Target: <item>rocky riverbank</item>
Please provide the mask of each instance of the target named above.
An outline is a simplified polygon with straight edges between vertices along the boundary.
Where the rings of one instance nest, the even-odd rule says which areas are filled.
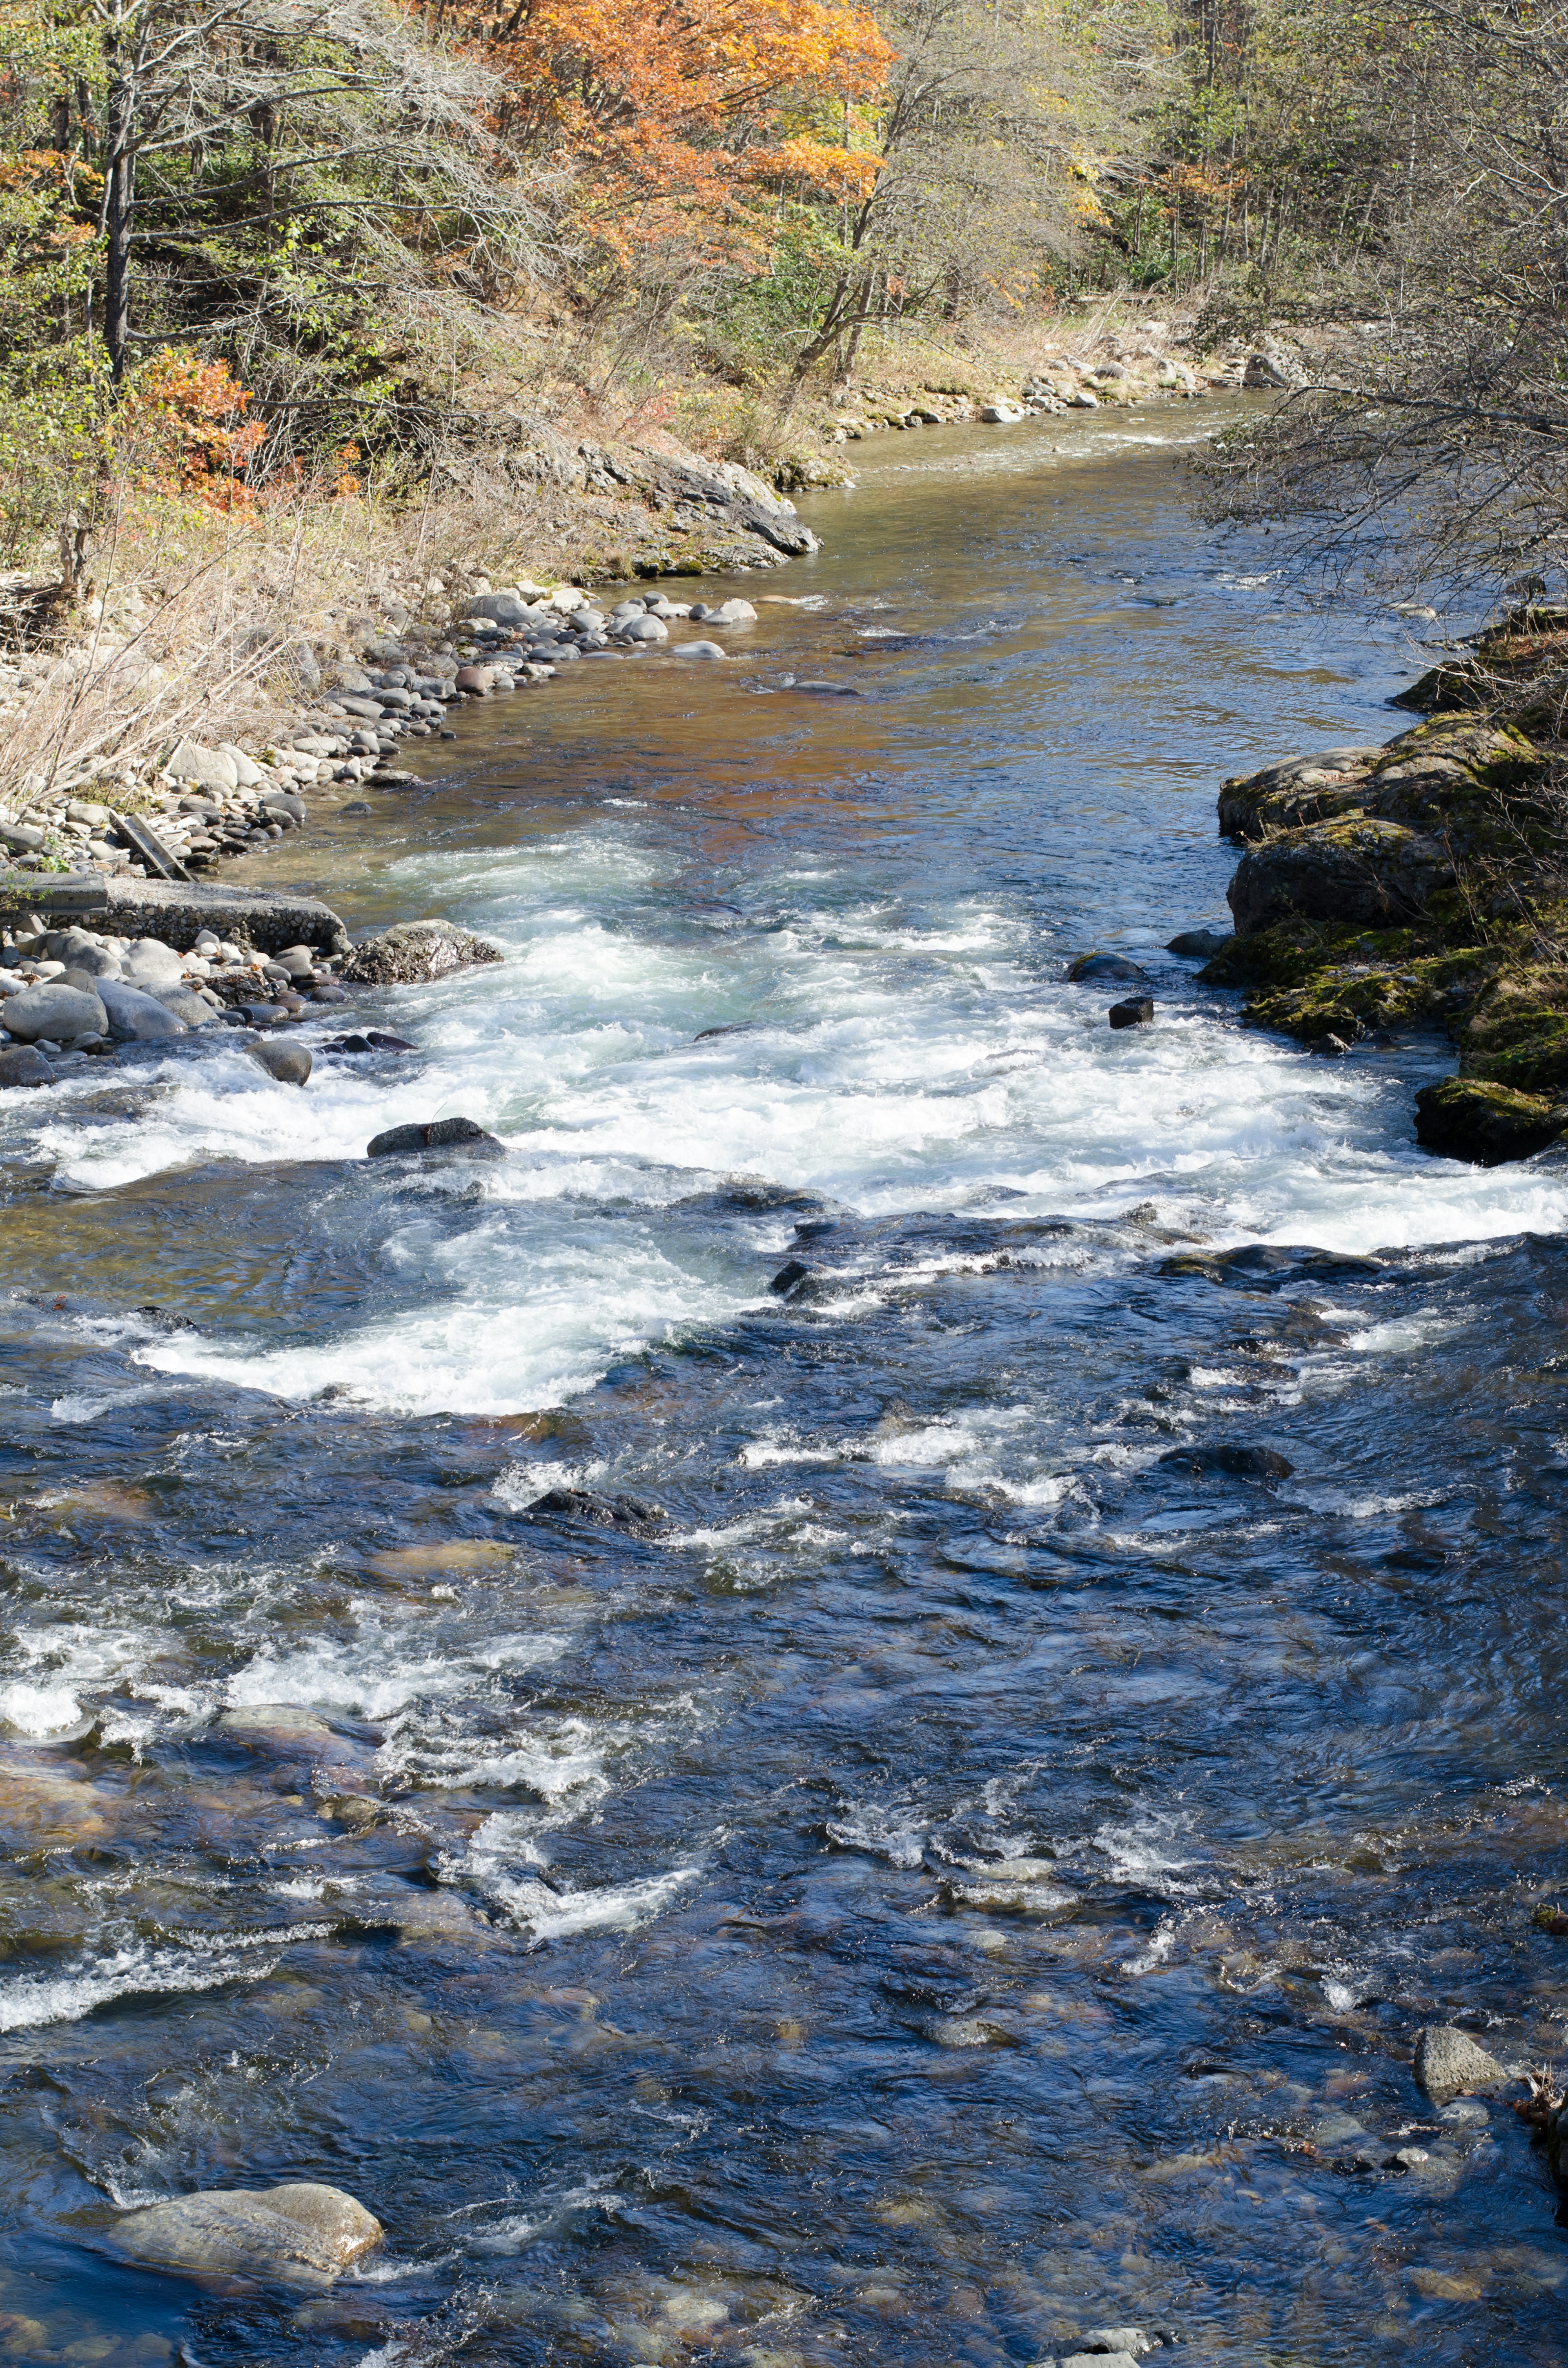
[[[1425,719],[1384,746],[1333,746],[1226,780],[1218,799],[1221,831],[1246,848],[1228,892],[1236,930],[1206,964],[1204,980],[1245,991],[1244,1021],[1286,1032],[1328,1058],[1398,1031],[1441,1030],[1459,1051],[1458,1075],[1416,1095],[1415,1135],[1429,1151],[1486,1166],[1533,1156],[1568,1138],[1568,872],[1562,849],[1568,810],[1562,764],[1560,665],[1568,643],[1568,611],[1522,609],[1479,641],[1471,658],[1437,666],[1398,701]]]

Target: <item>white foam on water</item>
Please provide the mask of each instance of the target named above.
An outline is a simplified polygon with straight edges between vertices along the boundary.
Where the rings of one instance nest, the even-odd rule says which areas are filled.
[[[19,1735],[39,1737],[59,1733],[74,1725],[82,1715],[82,1705],[73,1692],[63,1685],[35,1684],[18,1680],[0,1686],[0,1719]]]
[[[507,952],[503,963],[398,994],[395,1022],[423,1051],[399,1064],[322,1061],[304,1092],[265,1080],[240,1049],[164,1067],[163,1089],[140,1119],[108,1125],[63,1105],[42,1133],[66,1182],[94,1188],[204,1160],[335,1163],[334,1190],[361,1198],[401,1305],[284,1343],[179,1330],[134,1349],[142,1366],[307,1399],[329,1387],[386,1412],[496,1415],[560,1404],[593,1385],[614,1362],[770,1304],[762,1256],[786,1231],[679,1224],[678,1203],[742,1174],[821,1193],[871,1216],[1006,1203],[1008,1214],[1099,1218],[1151,1196],[1215,1243],[1303,1244],[1350,1253],[1564,1230],[1568,1173],[1516,1165],[1483,1169],[1431,1158],[1409,1141],[1411,1076],[1369,1059],[1325,1064],[1176,985],[1152,1027],[1108,1032],[1098,992],[1042,981],[1035,926],[999,899],[973,894],[926,918],[898,896],[853,894],[837,909],[819,883],[847,879],[808,841],[753,892],[778,909],[772,927],[736,927],[722,942],[626,898],[659,887],[661,858],[638,837],[656,826],[619,814],[563,839],[464,858],[422,857],[392,868],[422,905],[472,909]],[[426,1168],[421,1194],[362,1164],[367,1139],[391,1124],[452,1114],[472,1116],[507,1144],[505,1161]],[[1030,1250],[1041,1264],[1146,1257],[1143,1246],[1099,1238]],[[899,1281],[848,1279],[817,1319],[851,1321]],[[116,1402],[106,1395],[60,1401],[57,1419],[88,1421]],[[478,1194],[460,1226],[436,1222],[440,1194]],[[696,1041],[702,1030],[740,1019],[744,1032]],[[924,1279],[986,1258],[932,1259]]]
[[[261,1979],[273,1970],[277,1958],[259,1958],[252,1952],[277,1948],[300,1940],[326,1938],[333,1928],[320,1924],[212,1939],[193,1936],[183,1947],[156,1948],[137,1941],[98,1960],[78,1959],[56,1975],[29,1975],[0,1987],[0,2032],[78,2020],[120,1997],[201,1991],[238,1979]]]
[[[486,1895],[539,1943],[598,1930],[632,1930],[658,1917],[699,1875],[701,1870],[694,1864],[600,1889],[584,1890],[552,1886],[537,1873],[517,1871],[519,1855],[537,1861],[537,1854],[516,1814],[503,1812],[488,1819],[472,1839],[468,1850],[468,1872]]]
[[[352,1641],[318,1637],[290,1652],[266,1644],[234,1672],[224,1686],[224,1705],[232,1710],[279,1702],[381,1722],[411,1708],[454,1697],[490,1697],[496,1670],[523,1670],[549,1661],[564,1650],[565,1638],[554,1634],[490,1636],[469,1646],[427,1641],[423,1626],[402,1625],[371,1612],[359,1612]]]

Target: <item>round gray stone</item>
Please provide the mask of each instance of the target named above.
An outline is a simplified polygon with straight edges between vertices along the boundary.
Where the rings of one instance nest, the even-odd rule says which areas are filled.
[[[108,1030],[107,1007],[97,995],[51,980],[6,998],[4,1008],[5,1027],[11,1036],[25,1044],[45,1040],[64,1043],[89,1033],[105,1033]]]

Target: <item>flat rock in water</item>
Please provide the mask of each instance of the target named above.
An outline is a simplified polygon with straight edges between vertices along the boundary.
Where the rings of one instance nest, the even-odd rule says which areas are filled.
[[[423,1123],[416,1122],[390,1129],[371,1139],[367,1147],[367,1157],[374,1157],[450,1149],[504,1155],[506,1144],[472,1121],[463,1117],[453,1117]]]
[[[134,2212],[119,2221],[115,2232],[119,2248],[143,2264],[199,2274],[244,2274],[276,2277],[296,2283],[326,2284],[380,2241],[383,2232],[375,2217],[346,2192],[319,2182],[297,2182],[261,2191],[204,2191]]]
[[[27,1044],[42,1039],[62,1045],[80,1036],[105,1032],[109,1024],[105,1005],[98,995],[50,981],[5,998],[4,1025],[11,1036]]]
[[[1466,2033],[1448,2026],[1426,2026],[1417,2036],[1414,2066],[1416,2081],[1436,2106],[1445,2105],[1460,2095],[1491,2092],[1505,2085],[1510,2077],[1502,2065]]]
[[[332,1732],[328,1722],[317,1713],[301,1705],[281,1702],[233,1706],[221,1714],[216,1724],[221,1730],[237,1733],[303,1734],[324,1736]]]
[[[0,1089],[45,1087],[57,1082],[56,1074],[46,1056],[30,1045],[0,1046]]]
[[[498,949],[442,917],[398,925],[355,948],[337,973],[345,982],[366,985],[424,984],[462,968],[497,962],[505,959]]]

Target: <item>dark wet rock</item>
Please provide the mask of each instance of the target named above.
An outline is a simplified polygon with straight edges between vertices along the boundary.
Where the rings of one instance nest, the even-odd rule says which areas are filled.
[[[1265,1479],[1281,1479],[1292,1476],[1295,1467],[1284,1455],[1265,1447],[1219,1441],[1210,1445],[1187,1447],[1168,1452],[1158,1459],[1162,1466],[1179,1468],[1196,1474]]]
[[[529,1517],[539,1515],[573,1520],[596,1526],[612,1528],[636,1534],[652,1534],[665,1525],[667,1518],[661,1508],[623,1494],[606,1497],[571,1488],[554,1488],[537,1498],[526,1508]]]
[[[1109,1008],[1108,1014],[1108,1024],[1114,1031],[1151,1023],[1154,1016],[1154,1003],[1149,996],[1126,999]]]
[[[353,1031],[327,1041],[324,1050],[358,1054],[384,1052],[412,1053],[420,1049],[411,1042],[386,1031],[369,1030],[361,1031]]]
[[[344,804],[340,810],[342,815],[357,817],[369,816],[374,810],[369,802],[362,800],[354,800]]]
[[[367,1156],[371,1158],[436,1150],[455,1150],[499,1155],[505,1153],[506,1145],[476,1122],[464,1117],[453,1117],[423,1123],[416,1122],[390,1129],[372,1138],[367,1146]]]
[[[1382,1262],[1375,1258],[1324,1250],[1315,1247],[1254,1244],[1232,1250],[1199,1250],[1179,1253],[1161,1262],[1159,1272],[1168,1275],[1197,1274],[1213,1281],[1253,1290],[1279,1291],[1299,1282],[1336,1283],[1374,1278],[1384,1272]]]
[[[1467,2034],[1449,2026],[1427,2026],[1419,2032],[1415,2045],[1414,2067],[1416,2081],[1434,2104],[1442,2107],[1460,2096],[1490,2093],[1506,2085],[1510,2077],[1503,2066]]]
[[[312,1064],[311,1052],[302,1044],[275,1040],[264,1040],[246,1046],[249,1057],[259,1064],[276,1081],[301,1087],[307,1083],[312,1073]]]
[[[1343,1038],[1330,1031],[1308,1040],[1307,1048],[1310,1053],[1315,1057],[1329,1059],[1338,1059],[1347,1056],[1351,1045]]]
[[[1451,860],[1438,841],[1402,825],[1358,813],[1274,837],[1244,856],[1227,891],[1239,936],[1247,937],[1290,915],[1347,927],[1386,928],[1420,916],[1434,893],[1452,881]]]
[[[312,983],[310,992],[312,1000],[324,1006],[337,1006],[346,1003],[348,999],[346,990],[332,980],[318,979]]]
[[[339,969],[339,977],[348,983],[367,985],[425,984],[463,968],[502,962],[504,956],[494,946],[441,917],[398,925],[356,947]]]
[[[1136,963],[1125,957],[1096,951],[1076,957],[1070,962],[1064,974],[1067,983],[1088,983],[1100,980],[1142,982],[1149,974]]]
[[[383,2231],[376,2218],[343,2190],[313,2182],[298,2182],[261,2191],[203,2191],[131,2213],[119,2222],[113,2233],[121,2250],[144,2265],[199,2275],[248,2274],[308,2284],[325,2285],[381,2241]]]
[[[1568,1106],[1474,1077],[1459,1076],[1422,1088],[1415,1097],[1415,1134],[1422,1147],[1435,1154],[1486,1167],[1530,1157],[1556,1141],[1568,1128]]]
[[[56,1073],[47,1057],[31,1045],[17,1045],[0,1046],[0,1089],[46,1087],[57,1082]]]
[[[84,1034],[105,1032],[109,1024],[101,996],[51,980],[6,997],[0,1018],[10,1035],[24,1044],[42,1040],[65,1044]],[[171,1033],[176,1025],[170,1021]]]
[[[811,1265],[797,1258],[790,1258],[771,1279],[768,1287],[771,1292],[780,1295],[786,1295],[812,1278],[818,1270]]]
[[[1221,952],[1231,943],[1231,934],[1204,929],[1181,932],[1166,944],[1166,951],[1180,957],[1210,960]]]

